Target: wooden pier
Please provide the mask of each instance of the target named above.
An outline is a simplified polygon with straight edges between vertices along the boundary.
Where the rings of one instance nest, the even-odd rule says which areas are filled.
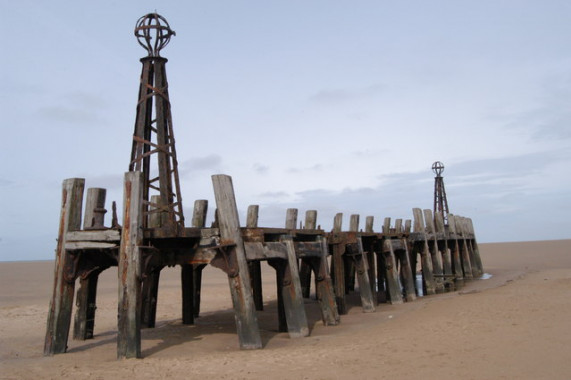
[[[215,220],[212,226],[206,228],[207,200],[195,200],[191,227],[185,227],[165,66],[167,60],[158,53],[175,34],[160,15],[153,13],[141,17],[134,32],[149,55],[141,59],[142,68],[129,169],[124,175],[123,201],[119,220],[116,203],[112,203],[111,225],[105,226],[106,189],[88,188],[84,206],[85,178],[70,178],[63,182],[52,297],[49,308],[44,350],[47,356],[66,352],[75,298],[76,302],[73,338],[80,340],[93,338],[95,329],[98,278],[102,271],[117,266],[118,300],[117,355],[119,359],[141,357],[141,329],[155,327],[161,269],[177,265],[181,267],[181,319],[184,324],[192,324],[200,312],[202,272],[207,264],[226,272],[234,311],[239,347],[243,349],[263,348],[256,313],[264,308],[260,265],[265,261],[275,270],[278,302],[277,329],[295,339],[310,335],[303,298],[310,297],[312,284],[320,307],[323,325],[335,326],[352,306],[371,314],[385,303],[397,304],[414,301],[418,296],[457,290],[467,281],[482,276],[483,269],[471,219],[438,211],[412,209],[413,219],[406,220],[385,218],[379,232],[374,231],[374,216],[366,216],[364,230],[360,225],[360,215],[350,215],[349,230],[343,231],[343,214],[335,215],[332,231],[323,231],[317,223],[317,210],[307,210],[303,224],[298,228],[298,209],[286,209],[284,228],[258,226],[259,206],[249,206],[245,226],[241,226],[231,177],[222,174],[211,176],[216,205]],[[358,305],[352,305],[347,294],[357,291],[361,299]],[[415,281],[418,274],[422,275],[422,287]]]

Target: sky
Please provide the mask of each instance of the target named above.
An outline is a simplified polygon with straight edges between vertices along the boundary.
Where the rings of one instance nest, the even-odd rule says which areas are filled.
[[[0,27],[4,54],[0,64],[3,147],[0,151],[0,261],[54,259],[63,179],[77,177],[86,178],[86,187],[106,187],[108,211],[112,200],[122,203],[122,179],[129,163],[142,57],[146,55],[132,34],[138,18],[155,11],[165,17],[176,34],[160,54],[168,59],[167,72],[185,216],[190,221],[194,199],[209,199],[209,221],[215,207],[211,174],[231,174],[242,225],[248,204],[260,204],[260,227],[283,227],[287,208],[299,208],[300,221],[307,210],[317,209],[320,227],[329,231],[334,215],[342,211],[346,230],[351,213],[374,217],[377,231],[385,217],[411,219],[412,209],[433,207],[434,175],[430,166],[437,160],[445,164],[443,175],[450,212],[473,219],[478,243],[571,238],[569,217],[571,208],[571,4],[568,0],[392,1],[266,1],[259,0],[159,1],[12,1],[0,0],[0,9],[6,18]]]

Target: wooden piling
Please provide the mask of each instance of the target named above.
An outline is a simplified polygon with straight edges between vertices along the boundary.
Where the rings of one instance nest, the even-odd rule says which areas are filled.
[[[263,295],[262,284],[261,261],[249,261],[248,265],[253,293],[255,307],[257,311],[263,311]],[[248,208],[247,215],[246,228],[258,228],[259,205],[251,205]]]
[[[302,292],[304,298],[310,298],[311,276],[311,266],[306,260],[301,260],[299,272]],[[305,216],[305,222],[304,229],[311,230],[315,230],[317,225],[317,210],[307,210]],[[315,286],[317,292],[317,282]],[[317,294],[315,298],[319,298]]]
[[[76,309],[74,323],[74,330],[73,339],[78,340],[93,339],[96,304],[96,298],[98,277],[103,268],[93,271],[84,278],[80,278],[80,286],[76,295]],[[89,188],[87,192],[83,226],[83,230],[104,228],[104,222],[106,190],[101,188]]]
[[[414,224],[413,232],[422,236],[422,238],[414,243],[413,251],[413,255],[421,254],[421,263],[424,291],[425,296],[426,295],[436,294],[436,286],[433,274],[432,260],[425,234],[424,220],[421,208],[413,208]]]
[[[470,280],[474,278],[470,254],[468,247],[466,234],[463,228],[460,215],[453,218],[455,225],[455,229],[460,241],[459,240],[460,255],[462,263],[463,275],[463,279]]]
[[[392,304],[399,304],[403,303],[401,288],[399,281],[399,276],[397,268],[397,262],[390,235],[391,218],[389,217],[384,218],[383,233],[387,236],[383,242],[383,254],[385,262],[386,278],[388,301]]]
[[[73,265],[73,256],[65,250],[67,231],[80,230],[81,222],[82,202],[85,180],[80,178],[64,179],[62,186],[62,198],[59,228],[56,252],[53,290],[48,315],[44,348],[44,355],[47,356],[66,352],[72,311],[74,292],[75,278],[70,278],[68,271]]]
[[[442,259],[444,282],[447,291],[453,291],[455,288],[455,277],[452,271],[452,267],[451,254],[450,250],[448,246],[447,234],[445,228],[444,221],[444,217],[442,213],[438,211],[434,213],[434,219],[435,237],[436,245],[441,253]]]
[[[230,290],[234,307],[237,330],[241,349],[255,349],[263,347],[258,325],[250,282],[244,244],[241,234],[237,209],[231,177],[226,175],[213,175],[212,178],[219,218],[219,226],[222,248],[216,256],[224,255],[223,259],[228,265],[226,272],[228,276]]]
[[[286,245],[287,255],[287,260],[283,277],[277,279],[282,281],[278,288],[281,292],[281,296],[287,325],[287,330],[291,338],[304,337],[309,335],[309,331],[301,287],[297,265],[297,261],[293,239],[290,235],[284,235],[279,240]]]
[[[474,260],[480,277],[484,274],[484,270],[478,246],[474,229],[473,223],[471,218],[466,218],[466,222],[468,231],[471,237],[471,239],[472,249],[474,253]]]
[[[432,210],[428,209],[424,209],[424,216],[425,226],[427,235],[427,242],[431,256],[432,261],[433,273],[435,279],[436,293],[441,293],[445,291],[444,282],[444,276],[441,251],[438,248],[435,231],[434,222],[432,215]]]
[[[464,279],[460,255],[460,251],[458,242],[458,238],[456,230],[455,216],[452,214],[448,214],[448,229],[447,234],[448,246],[450,250],[452,264],[452,268],[455,278],[456,285],[456,289],[460,289],[464,284]]]
[[[141,311],[141,255],[140,248],[143,242],[143,172],[126,172],[124,182],[123,225],[121,236],[121,242],[119,254],[119,275],[117,355],[119,359],[128,358],[141,358],[141,335],[140,331],[141,325],[140,321]]]
[[[194,324],[194,318],[198,317],[200,312],[202,275],[203,270],[207,264],[183,264],[181,267],[181,280],[183,304],[182,306],[183,324]],[[208,207],[208,200],[195,200],[193,211],[193,215],[191,223],[193,228],[204,228],[206,223],[206,219]]]
[[[368,270],[368,275],[374,302],[376,307],[378,303],[378,298],[376,282],[376,253],[374,249],[374,242],[367,247],[363,247],[366,251],[366,255]],[[365,233],[373,233],[374,216],[367,216],[365,226]]]
[[[332,268],[331,272],[333,277],[335,296],[339,314],[343,315],[348,313],[345,297],[346,286],[345,285],[345,275],[343,255],[345,251],[345,247],[344,244],[332,244],[332,258],[331,262]],[[341,233],[342,227],[342,220],[343,214],[339,213],[335,215],[332,234]]]
[[[356,243],[357,252],[352,254],[351,256],[357,279],[363,312],[375,312],[375,302],[371,288],[368,273],[368,263],[365,254],[361,237],[357,235],[357,245]],[[356,214],[351,216],[350,228],[350,232],[358,233],[359,229],[359,215]]]

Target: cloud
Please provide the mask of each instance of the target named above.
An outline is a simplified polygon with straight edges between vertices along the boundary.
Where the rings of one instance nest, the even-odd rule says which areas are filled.
[[[314,104],[325,105],[337,105],[352,101],[375,97],[384,92],[385,86],[378,84],[374,84],[369,86],[361,88],[345,89],[324,89],[309,97],[309,102]]]
[[[0,187],[9,186],[15,183],[14,181],[2,178],[0,178]]]
[[[193,172],[205,170],[212,171],[220,170],[219,169],[222,163],[222,157],[217,154],[211,154],[206,156],[200,157],[195,157],[184,161],[179,164],[179,173],[181,176]]]
[[[78,107],[54,105],[55,106],[42,107],[38,109],[37,114],[38,116],[47,121],[52,122],[70,124],[100,124],[104,121],[97,113],[90,109]]]
[[[253,166],[254,172],[255,170],[258,174],[263,175],[267,174],[269,171],[269,166],[264,165],[259,163],[255,163]]]

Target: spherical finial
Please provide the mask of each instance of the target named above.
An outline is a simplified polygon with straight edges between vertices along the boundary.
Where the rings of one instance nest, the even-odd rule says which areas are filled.
[[[160,56],[160,50],[167,45],[170,40],[171,36],[176,35],[174,31],[170,29],[169,25],[165,18],[156,13],[150,13],[138,19],[134,33],[138,40],[139,44],[147,50],[149,56],[156,57]]]
[[[438,161],[437,161],[433,163],[432,168],[433,171],[439,178],[444,169],[444,165],[442,162]]]

